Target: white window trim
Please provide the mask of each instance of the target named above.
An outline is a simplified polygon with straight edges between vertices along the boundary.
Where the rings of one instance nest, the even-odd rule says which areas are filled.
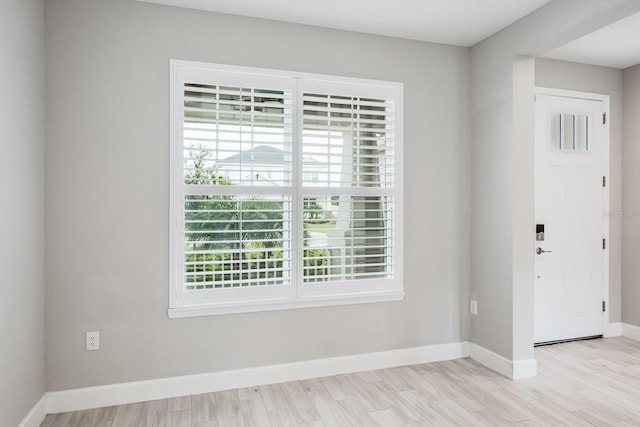
[[[170,148],[170,225],[169,258],[170,284],[168,318],[179,318],[329,306],[398,301],[404,299],[403,280],[403,89],[403,83],[359,79],[304,73],[177,60],[170,60],[170,67]],[[178,76],[182,68],[192,70],[202,70],[203,74],[213,71],[234,72],[273,78],[304,79],[305,91],[314,90],[320,93],[331,93],[340,87],[340,95],[363,96],[358,87],[370,86],[376,88],[376,96],[395,99],[394,190],[389,193],[394,196],[393,249],[393,279],[317,282],[307,287],[301,280],[301,268],[292,270],[292,286],[268,286],[261,290],[251,289],[266,294],[259,299],[228,301],[218,303],[204,302],[198,295],[212,290],[189,291],[190,297],[186,298],[183,290],[183,254],[181,242],[183,237],[182,217],[184,198],[175,190],[183,185],[182,166],[182,130],[183,108],[182,99],[183,83]],[[301,265],[302,231],[303,225],[302,221],[294,219],[292,233],[292,259]],[[301,140],[302,130],[300,125],[302,113],[301,102],[303,90],[296,90],[293,101],[294,123],[294,143]],[[302,189],[300,181],[302,150],[294,150],[293,171],[296,177],[291,188],[292,200],[298,200]],[[334,188],[330,190],[337,195],[350,193],[348,189]],[[241,292],[243,289],[216,289],[214,292]],[[301,217],[295,202],[292,214],[294,218]],[[305,188],[305,194],[320,194],[316,189]],[[243,86],[242,78],[238,77],[237,86]],[[234,84],[228,80],[225,84]]]

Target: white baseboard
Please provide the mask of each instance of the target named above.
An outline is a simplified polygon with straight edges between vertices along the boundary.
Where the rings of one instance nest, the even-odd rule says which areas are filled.
[[[537,376],[537,362],[535,358],[531,358],[533,359],[529,359],[514,361],[513,364],[512,379],[517,380],[535,377]]]
[[[469,343],[469,354],[472,359],[494,371],[508,378],[515,380],[533,377],[537,376],[537,363],[535,359],[512,361],[502,356],[474,343]]]
[[[609,323],[606,325],[603,337],[608,338],[622,336],[623,334],[623,324],[620,322],[615,322],[613,323]]]
[[[515,380],[533,377],[537,375],[537,364],[535,359],[512,361],[477,344],[466,342],[452,343],[338,357],[219,372],[116,384],[46,393],[17,427],[38,427],[47,414],[73,411],[204,393],[342,374],[470,357],[481,364],[506,377]],[[640,327],[624,323],[610,323],[606,329],[605,336],[610,337],[622,335],[640,341]]]
[[[472,359],[494,371],[511,379],[513,373],[512,362],[506,358],[483,347],[473,343],[469,343],[469,355]]]
[[[469,342],[460,342],[346,356],[219,372],[116,384],[47,393],[46,413],[58,413],[175,397],[298,380],[356,372],[366,371],[415,364],[457,359],[469,356]]]
[[[34,406],[20,423],[17,427],[39,427],[45,418],[47,414],[47,394],[45,393],[42,397]]]
[[[636,340],[640,340],[640,327],[633,325],[622,323],[622,335]]]

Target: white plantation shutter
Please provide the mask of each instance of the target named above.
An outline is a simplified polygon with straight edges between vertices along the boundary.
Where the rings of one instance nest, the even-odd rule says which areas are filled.
[[[310,232],[304,238],[304,282],[312,283],[332,281],[371,279],[393,279],[394,248],[393,243],[394,216],[392,199],[384,196],[343,196],[329,198],[337,201],[335,208],[330,211],[335,220],[335,227],[326,229],[326,233]],[[305,218],[312,218],[311,209],[305,209]],[[313,224],[319,220],[307,219],[306,224]]]
[[[172,61],[172,149],[171,317],[397,299],[402,298],[402,230],[400,218],[402,181],[398,165],[402,158],[402,86],[397,84],[291,73],[179,61]]]
[[[230,303],[257,299],[291,297],[292,279],[292,102],[295,83],[275,76],[237,73],[214,69],[181,66],[174,69],[173,107],[174,145],[172,205],[175,219],[172,247],[174,258],[172,264],[172,303],[174,307],[194,305]]]
[[[219,289],[253,286],[290,285],[290,262],[291,258],[290,237],[290,200],[285,197],[263,197],[230,195],[216,196],[186,195],[185,200],[184,267],[184,290]]]
[[[303,119],[304,123],[303,144],[303,157],[316,159],[315,163],[303,162],[303,172],[309,172],[321,168],[329,171],[316,183],[328,187],[393,187],[394,171],[393,167],[394,161],[394,102],[390,100],[314,94],[304,93],[303,98]],[[304,179],[303,184],[311,184],[310,180]]]
[[[184,120],[183,124],[185,205],[184,228],[184,290],[190,290],[275,285],[289,285],[291,256],[290,239],[291,198],[266,193],[252,187],[273,186],[291,186],[291,93],[280,90],[270,90],[253,87],[238,87],[196,84],[185,82],[184,87]],[[190,194],[194,185],[204,189],[205,194]],[[233,194],[219,190],[219,186],[234,187]]]
[[[350,95],[332,92],[304,92],[302,96],[303,124],[302,146],[303,194],[305,201],[313,199],[314,203],[304,203],[305,232],[303,238],[303,282],[310,284],[329,283],[342,283],[339,287],[334,286],[332,292],[354,292],[354,281],[377,279],[378,284],[394,280],[394,220],[395,100],[357,95],[352,90]],[[320,173],[317,180],[304,179],[314,171]],[[331,224],[327,228],[321,224]]]
[[[215,172],[215,181],[221,178],[239,185],[291,185],[291,140],[291,92],[253,88],[184,83],[184,140],[185,156],[184,163],[185,185],[196,174],[203,170]],[[220,184],[200,178],[195,184],[208,185]]]

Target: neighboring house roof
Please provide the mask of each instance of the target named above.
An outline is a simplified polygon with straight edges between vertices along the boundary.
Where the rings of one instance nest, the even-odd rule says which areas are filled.
[[[274,164],[279,164],[284,163],[285,152],[282,150],[272,146],[266,145],[260,145],[248,150],[246,150],[223,159],[219,159],[219,163],[227,164],[234,163]],[[318,161],[311,157],[303,157],[303,163],[308,164],[318,163]]]
[[[239,153],[220,160],[221,163],[245,163],[268,164],[273,164],[284,163],[284,151],[274,147],[265,145],[260,145],[248,150],[242,151]]]

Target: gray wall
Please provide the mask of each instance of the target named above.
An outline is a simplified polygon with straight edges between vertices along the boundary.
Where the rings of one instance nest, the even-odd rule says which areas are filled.
[[[0,427],[15,427],[42,396],[45,390],[44,363],[44,180],[44,74],[43,70],[44,48],[44,8],[41,0],[2,0],[0,4],[0,192],[2,199],[0,214],[0,288],[2,295],[0,299]]]
[[[640,2],[619,0],[603,2],[599,0],[567,0],[552,2],[471,48],[471,73],[472,79],[471,112],[472,116],[471,195],[471,296],[479,302],[479,315],[471,318],[471,338],[473,342],[513,360],[533,358],[533,257],[530,249],[533,238],[533,138],[525,125],[513,127],[514,118],[522,116],[521,106],[514,116],[514,94],[514,86],[525,92],[529,90],[521,79],[532,79],[531,70],[526,70],[527,64],[522,65],[514,81],[514,62],[519,56],[534,57],[611,23],[640,9]]]
[[[638,190],[640,181],[640,65],[634,67],[624,70],[623,77],[623,146],[622,169],[622,208],[621,212],[623,233],[622,240],[622,322],[640,327],[640,311],[637,306],[640,299],[640,264],[637,259],[640,252],[640,194]]]
[[[467,316],[469,237],[469,49],[452,47],[146,4],[127,0],[51,0],[46,2],[47,93],[46,114],[48,128],[47,185],[47,390],[55,390],[189,374],[467,340],[469,336]],[[168,281],[169,143],[169,58],[196,60],[399,81],[405,84],[405,255],[405,300],[400,302],[173,320],[167,320]],[[84,352],[84,332],[101,331],[101,351]]]
[[[610,224],[609,259],[610,268],[609,281],[609,322],[620,322],[622,317],[621,312],[621,299],[622,279],[621,275],[622,251],[622,171],[623,75],[622,70],[610,68],[545,59],[537,59],[535,70],[536,85],[542,87],[557,88],[610,95],[610,205],[608,209]]]

